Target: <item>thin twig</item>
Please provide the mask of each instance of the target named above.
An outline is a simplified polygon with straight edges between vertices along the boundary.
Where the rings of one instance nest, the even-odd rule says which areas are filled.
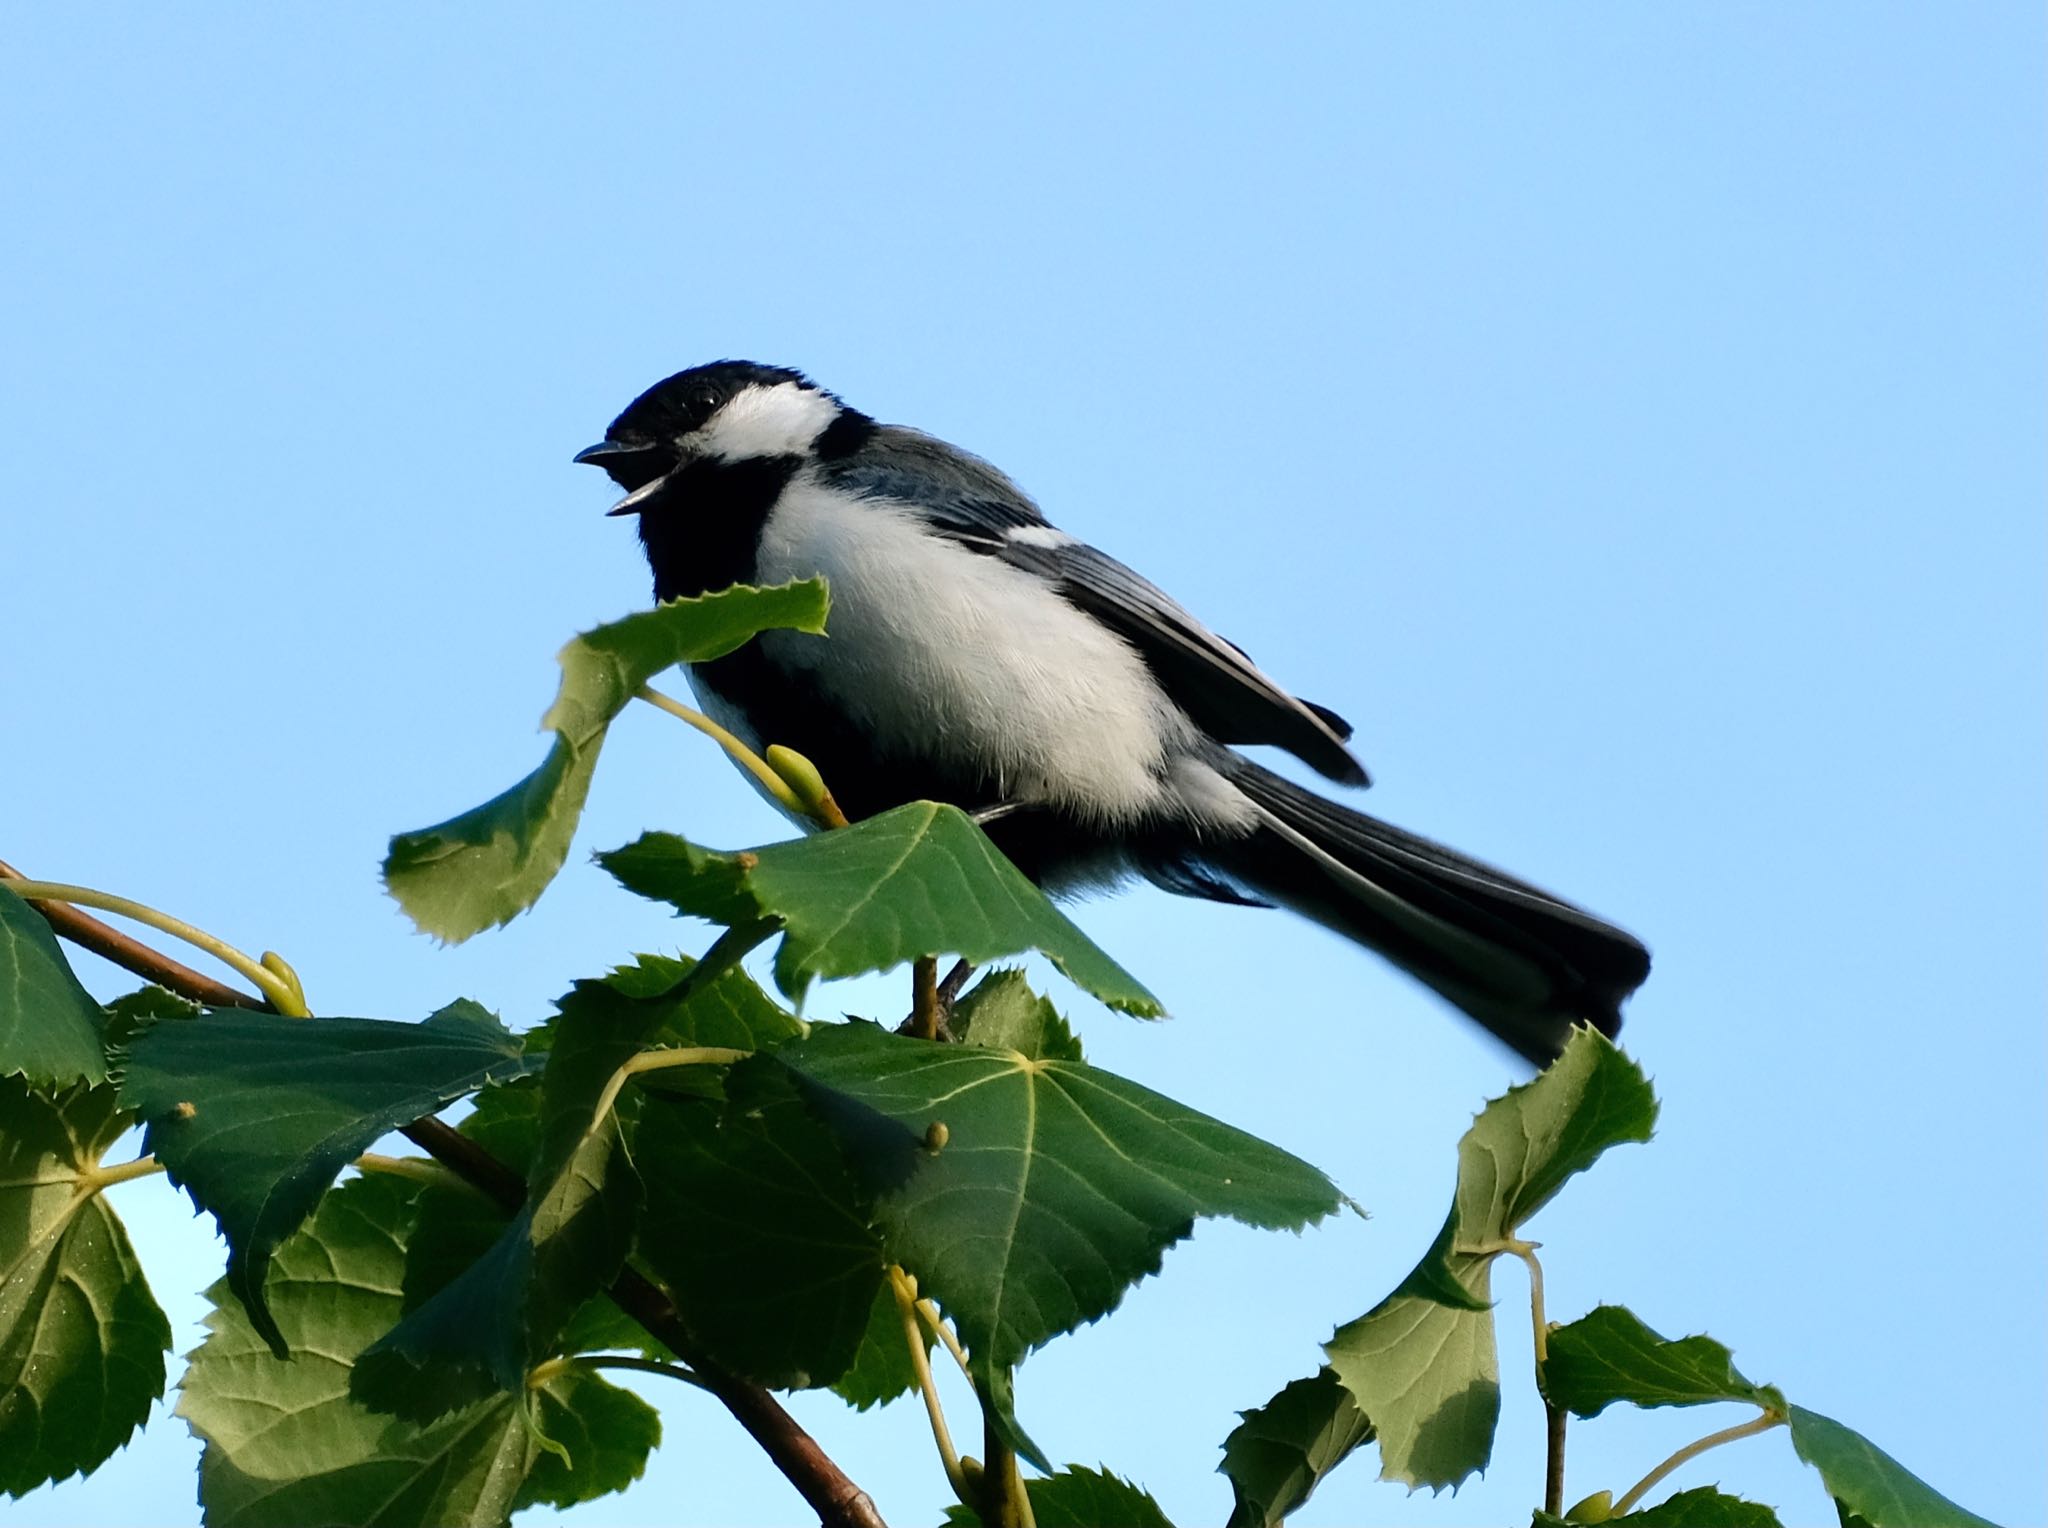
[[[953,1006],[976,967],[966,959],[958,959],[944,978],[938,982],[936,996],[939,1014],[938,1040],[950,1040],[949,1017]],[[914,1008],[899,1025],[896,1032],[900,1034],[917,1035],[921,1014]]]
[[[1545,1399],[1546,1433],[1545,1511],[1553,1516],[1562,1516],[1564,1497],[1564,1472],[1567,1419],[1567,1411]]]
[[[751,1435],[821,1519],[824,1528],[887,1528],[871,1498],[859,1488],[765,1389],[721,1369],[700,1350],[668,1294],[629,1267],[614,1280],[608,1292],[617,1305],[680,1358]],[[271,1003],[213,980],[64,903],[32,903],[58,933],[143,977],[193,1001],[211,1006],[276,1011]],[[404,1127],[399,1132],[512,1214],[524,1202],[526,1187],[520,1175],[437,1117],[427,1116]],[[21,878],[18,873],[0,861],[0,876]]]
[[[910,1032],[913,1037],[936,1042],[940,1037],[941,1012],[938,991],[936,957],[920,956],[913,961],[913,1020]]]
[[[1546,1422],[1546,1459],[1544,1493],[1545,1511],[1553,1515],[1562,1515],[1565,1483],[1565,1453],[1569,1415],[1564,1409],[1552,1403],[1546,1393],[1543,1397]],[[1533,1342],[1539,1392],[1543,1391],[1543,1367],[1547,1360],[1548,1325],[1546,1316],[1543,1271],[1535,1254],[1539,1244],[1515,1239],[1505,1243],[1506,1248],[1525,1263],[1529,1276]]]

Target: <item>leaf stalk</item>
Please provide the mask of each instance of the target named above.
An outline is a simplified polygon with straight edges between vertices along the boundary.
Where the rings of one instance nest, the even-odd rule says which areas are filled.
[[[909,1275],[893,1263],[887,1271],[891,1292],[897,1306],[910,1358],[925,1405],[934,1439],[947,1479],[957,1498],[964,1506],[977,1507],[973,1490],[966,1476],[947,1424],[930,1365],[926,1344],[920,1332],[915,1286]]]
[[[8,890],[30,902],[59,902],[115,913],[161,931],[210,954],[239,973],[259,989],[279,1013],[298,1019],[311,1016],[294,973],[288,977],[213,935],[153,907],[125,897],[74,884],[9,877]]]
[[[152,1155],[146,1155],[112,1167],[95,1167],[79,1174],[81,1185],[90,1192],[97,1192],[117,1184],[154,1175],[165,1171],[163,1165]]]
[[[1656,1485],[1681,1466],[1713,1448],[1767,1431],[1784,1423],[1786,1419],[1782,1413],[1767,1408],[1760,1416],[1750,1421],[1708,1435],[1674,1452],[1613,1504],[1613,1516],[1624,1516]]]
[[[640,1052],[621,1064],[607,1082],[593,1111],[593,1122],[601,1122],[611,1110],[626,1082],[641,1073],[685,1066],[731,1064],[752,1055],[751,1051],[726,1047],[675,1047]]]

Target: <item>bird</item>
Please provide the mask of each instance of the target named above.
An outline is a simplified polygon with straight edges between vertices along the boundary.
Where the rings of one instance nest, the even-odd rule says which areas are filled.
[[[832,598],[826,638],[771,630],[726,657],[689,666],[689,682],[706,712],[756,750],[778,743],[810,758],[851,820],[924,799],[969,811],[1001,851],[1047,893],[1063,897],[1143,878],[1172,893],[1247,906],[1282,906],[1349,937],[1423,983],[1534,1065],[1548,1064],[1582,1022],[1616,1035],[1623,1002],[1649,975],[1649,951],[1633,936],[1528,882],[1302,787],[1238,751],[1245,745],[1274,745],[1341,786],[1370,784],[1339,713],[1292,695],[1238,649],[1121,562],[1055,527],[1018,485],[987,461],[914,428],[880,423],[792,368],[728,359],[679,371],[640,393],[574,461],[600,467],[624,493],[607,513],[635,517],[658,601],[822,575]]]

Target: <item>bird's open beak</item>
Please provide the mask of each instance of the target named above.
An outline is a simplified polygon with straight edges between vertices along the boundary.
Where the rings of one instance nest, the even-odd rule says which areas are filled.
[[[576,454],[573,459],[576,464],[595,465],[609,469],[612,462],[620,458],[646,455],[650,449],[648,445],[605,440],[588,447]],[[608,517],[638,513],[652,497],[660,492],[672,474],[663,474],[631,491],[606,511]]]

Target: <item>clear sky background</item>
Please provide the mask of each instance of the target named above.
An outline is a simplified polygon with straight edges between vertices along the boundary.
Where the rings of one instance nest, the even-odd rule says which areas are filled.
[[[584,856],[658,826],[734,847],[784,831],[708,745],[650,710],[615,729],[570,868],[530,917],[450,951],[413,933],[375,878],[386,838],[482,801],[538,762],[558,643],[649,598],[645,567],[599,476],[568,461],[637,390],[680,367],[729,354],[802,366],[864,410],[927,428],[1001,463],[1064,525],[1143,569],[1293,687],[1354,719],[1376,810],[1576,897],[1644,935],[1658,962],[1624,1032],[1665,1101],[1658,1142],[1615,1153],[1539,1219],[1555,1316],[1618,1300],[1670,1335],[1711,1331],[1753,1376],[1853,1425],[1964,1504],[2009,1524],[2044,1522],[2043,563],[2043,22],[2038,6],[1668,4],[1645,6],[1004,7],[11,7],[0,62],[0,602],[0,854],[35,874],[121,890],[296,963],[320,1012],[412,1018],[468,994],[522,1026],[629,950],[701,949],[707,935],[616,889]],[[1078,910],[1089,931],[1169,1001],[1172,1023],[1134,1024],[1051,982],[1099,1062],[1299,1151],[1372,1210],[1295,1238],[1206,1223],[1111,1320],[1055,1343],[1020,1372],[1022,1415],[1052,1454],[1133,1475],[1191,1528],[1228,1511],[1214,1446],[1408,1269],[1442,1221],[1458,1134],[1518,1068],[1421,989],[1312,926],[1138,891]],[[670,1386],[666,1442],[639,1491],[577,1509],[570,1523],[793,1524],[802,1506],[715,1405]],[[1408,1498],[1362,1454],[1297,1519],[1304,1524],[1525,1522],[1542,1474],[1520,1278],[1502,1270],[1505,1412],[1492,1470],[1455,1496]],[[192,1523],[196,1442],[163,1413],[99,1474],[0,1509],[8,1523]],[[862,1418],[814,1395],[792,1407],[899,1525],[934,1520],[946,1491],[914,1403]],[[161,1180],[116,1192],[186,1349],[222,1249]],[[1728,1415],[1661,1412],[1574,1427],[1569,1492],[1617,1487]],[[1735,1445],[1675,1477],[1777,1502],[1799,1524],[1834,1516],[1781,1435]],[[823,990],[812,1011],[899,1012],[901,980]]]

